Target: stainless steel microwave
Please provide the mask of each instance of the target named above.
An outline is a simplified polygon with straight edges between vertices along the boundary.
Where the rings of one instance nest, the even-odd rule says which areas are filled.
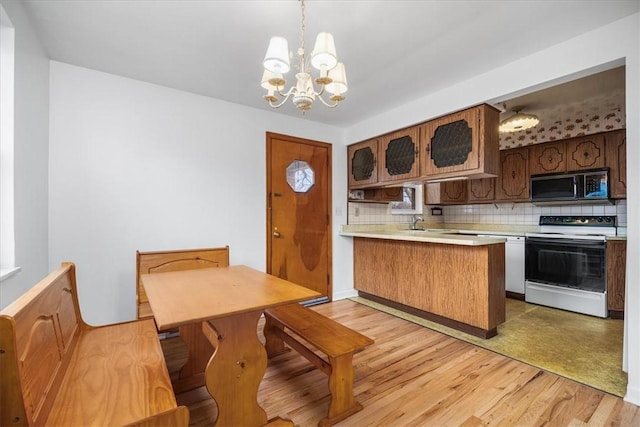
[[[610,203],[608,187],[608,170],[596,170],[598,171],[579,172],[567,174],[533,176],[531,179],[531,202],[535,204],[559,204],[588,203]]]

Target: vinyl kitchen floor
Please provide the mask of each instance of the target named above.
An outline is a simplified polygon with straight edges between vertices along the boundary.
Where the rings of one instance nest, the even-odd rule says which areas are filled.
[[[622,370],[623,320],[603,319],[526,303],[522,301],[507,299],[505,323],[498,326],[498,335],[490,339],[482,339],[360,297],[353,297],[353,301],[369,306],[415,323],[554,373],[617,396],[624,396],[626,392],[627,376]]]

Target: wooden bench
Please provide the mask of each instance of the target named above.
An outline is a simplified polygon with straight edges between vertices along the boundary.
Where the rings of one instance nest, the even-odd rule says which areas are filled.
[[[327,416],[319,422],[319,426],[330,426],[346,418],[362,409],[362,405],[355,401],[353,390],[354,373],[352,361],[355,353],[374,343],[373,340],[335,321],[299,304],[290,304],[265,310],[265,325],[264,330],[266,350],[269,358],[287,351],[285,342],[317,367],[329,377],[329,389],[331,397]],[[317,355],[313,348],[325,354],[328,360]],[[304,344],[299,338],[311,344],[311,348]]]
[[[193,249],[155,251],[145,252],[136,251],[136,279],[138,319],[148,318],[153,319],[153,315],[141,278],[141,274],[149,274],[209,268],[225,267],[229,265],[229,245],[224,247]],[[177,332],[187,345],[189,356],[177,375],[173,377],[173,389],[178,393],[205,385],[204,370],[215,348],[203,335],[200,324],[183,325],[175,330],[161,331],[161,339]],[[188,289],[188,283],[185,283],[185,293]]]
[[[145,252],[136,251],[136,284],[137,314],[139,319],[146,318],[152,318],[153,314],[149,305],[148,299],[140,278],[141,274],[147,274],[187,270],[203,268],[213,268],[229,265],[229,246],[224,247],[197,249]]]
[[[0,312],[0,420],[1,426],[88,426],[92,425],[113,426],[152,426],[167,425],[188,426],[189,412],[186,407],[177,405],[154,322],[150,319],[93,327],[83,322],[78,301],[74,263],[63,263],[61,267],[50,274],[22,296]]]

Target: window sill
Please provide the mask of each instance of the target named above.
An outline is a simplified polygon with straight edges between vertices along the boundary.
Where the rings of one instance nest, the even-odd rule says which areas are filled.
[[[13,267],[9,268],[6,268],[0,269],[0,282],[2,282],[20,272],[22,268],[20,267]]]

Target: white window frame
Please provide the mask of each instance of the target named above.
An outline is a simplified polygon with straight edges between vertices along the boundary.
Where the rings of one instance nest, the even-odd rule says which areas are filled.
[[[0,282],[20,271],[20,267],[15,266],[14,202],[14,90],[15,56],[15,29],[4,9],[0,4]]]

